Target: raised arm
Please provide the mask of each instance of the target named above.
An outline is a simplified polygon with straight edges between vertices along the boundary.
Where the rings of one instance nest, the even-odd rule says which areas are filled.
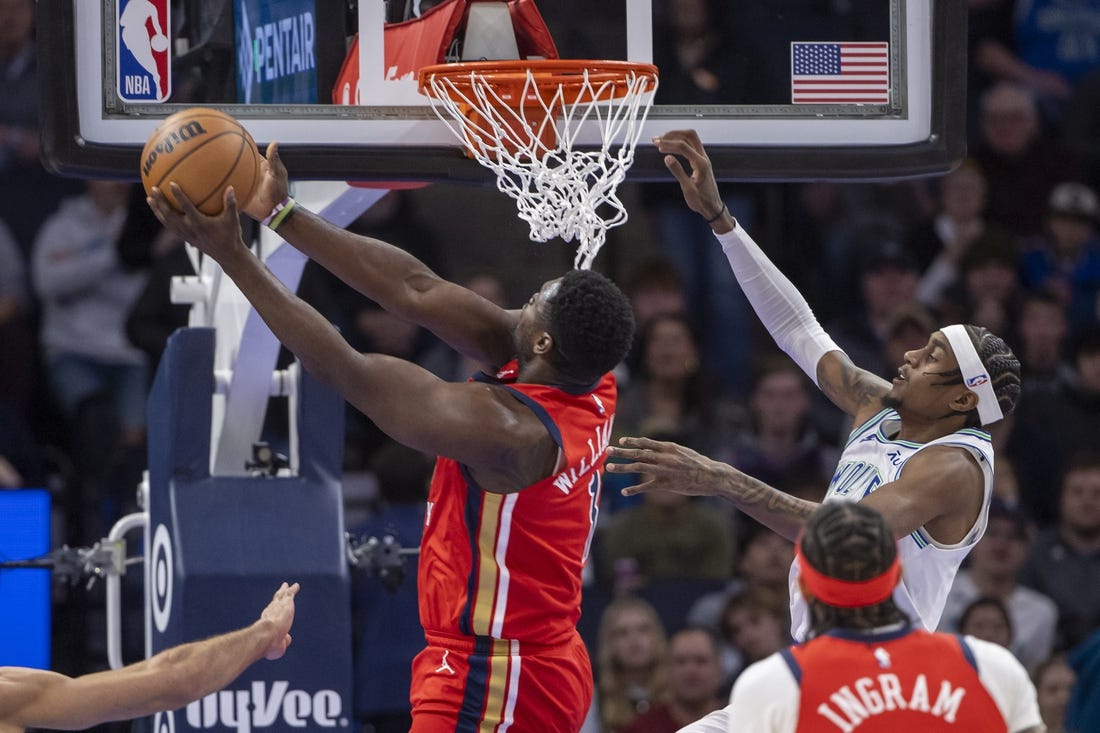
[[[890,390],[889,382],[855,366],[824,331],[804,298],[731,215],[721,199],[711,164],[696,131],[670,131],[654,140],[660,152],[665,153],[664,162],[680,184],[688,206],[709,221],[742,289],[753,308],[780,348],[787,353],[839,408],[856,417],[857,423],[881,409],[880,397]],[[688,163],[691,173],[685,170],[680,158]]]
[[[53,672],[14,667],[0,668],[0,730],[8,726],[76,730],[111,721],[129,720],[166,710],[174,710],[228,685],[253,663],[261,658],[278,659],[292,642],[289,633],[294,617],[294,598],[300,586],[283,583],[257,621],[244,629],[168,649],[147,660],[119,669],[73,678]]]
[[[223,213],[211,218],[196,210],[178,187],[173,191],[184,213],[176,213],[155,188],[150,203],[163,223],[217,261],[275,334],[313,376],[337,389],[350,402],[367,415],[381,430],[399,442],[430,454],[447,456],[469,466],[484,489],[501,492],[518,490],[551,473],[556,455],[556,444],[537,416],[503,390],[480,383],[447,383],[413,363],[384,355],[357,353],[322,315],[287,289],[243,243],[233,193],[227,193]]]
[[[404,250],[380,240],[352,233],[328,223],[299,204],[278,228],[278,234],[293,246],[391,313],[426,328],[464,355],[484,364],[500,366],[512,358],[512,330],[516,321],[516,313],[505,310],[463,287],[442,279],[422,262]],[[244,212],[262,221],[287,194],[287,170],[279,158],[277,143],[272,143],[268,148],[261,185]]]

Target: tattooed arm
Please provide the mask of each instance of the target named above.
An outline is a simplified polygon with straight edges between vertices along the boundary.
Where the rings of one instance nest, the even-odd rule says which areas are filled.
[[[628,463],[607,463],[606,470],[613,473],[640,473],[645,478],[641,483],[625,488],[622,493],[627,496],[652,491],[662,491],[697,496],[716,496],[731,501],[738,509],[793,542],[796,538],[806,519],[819,504],[794,497],[776,489],[726,464],[711,459],[678,444],[642,438],[623,437],[619,446],[608,447],[609,456],[632,461]]]
[[[890,383],[867,370],[857,367],[843,351],[831,351],[821,358],[817,366],[817,381],[820,388],[835,405],[854,418],[853,425],[860,425],[883,408],[882,398],[892,389]]]

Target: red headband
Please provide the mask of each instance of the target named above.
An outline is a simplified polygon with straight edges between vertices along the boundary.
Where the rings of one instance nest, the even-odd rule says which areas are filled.
[[[809,594],[828,605],[843,608],[865,607],[877,604],[890,597],[901,576],[900,562],[896,555],[892,563],[882,574],[864,581],[846,581],[828,576],[816,570],[805,558],[802,552],[802,538],[800,537],[795,547],[795,556],[799,563],[800,573]]]

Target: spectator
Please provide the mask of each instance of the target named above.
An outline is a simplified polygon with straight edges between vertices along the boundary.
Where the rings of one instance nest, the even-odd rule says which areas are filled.
[[[959,263],[971,245],[987,228],[983,215],[986,203],[988,185],[981,169],[972,159],[967,159],[957,168],[939,179],[938,211],[933,218],[922,222],[909,236],[908,246],[916,258],[922,276],[915,296],[924,304],[933,307],[939,303],[943,293],[955,283],[958,277]]]
[[[684,291],[682,276],[674,263],[666,258],[657,255],[640,262],[631,272],[624,290],[630,300],[636,326],[634,343],[626,363],[630,377],[636,375],[640,368],[640,333],[655,316],[666,314],[685,314],[687,310],[687,297]]]
[[[1046,733],[1066,733],[1065,723],[1067,706],[1073,689],[1076,676],[1063,654],[1056,654],[1041,662],[1035,669],[1032,676],[1036,689],[1040,714],[1047,729]]]
[[[939,628],[943,631],[956,631],[961,627],[963,611],[980,598],[993,598],[1003,602],[1008,612],[1013,633],[1008,647],[1026,668],[1031,669],[1050,656],[1053,648],[1058,618],[1057,607],[1051,599],[1032,589],[1018,584],[1017,577],[1028,558],[1029,542],[1029,527],[1022,513],[995,499],[991,504],[986,531],[968,557],[968,566],[957,574],[948,597]]]
[[[1013,630],[1010,616],[1004,602],[993,597],[979,597],[965,607],[959,620],[958,633],[993,643],[1008,649],[1012,640]]]
[[[821,500],[838,457],[837,451],[823,441],[812,423],[811,412],[813,393],[806,377],[795,363],[782,352],[774,352],[758,359],[749,400],[752,429],[738,434],[730,463],[742,471],[788,493],[798,493],[811,486],[819,492],[815,500]],[[721,457],[716,453],[708,453],[715,458]]]
[[[1027,563],[1021,575],[1021,582],[1050,597],[1058,605],[1060,621],[1056,649],[1067,649],[1084,640],[1090,631],[1100,625],[1100,585],[1095,581],[1100,575],[1100,454],[1090,450],[1077,455],[1069,462],[1061,484],[1060,520],[1059,525],[1040,534],[1033,546]]]
[[[1022,371],[1022,392],[1026,401],[1028,394],[1049,392],[1055,386],[1060,373],[1066,369],[1064,350],[1069,330],[1066,309],[1055,294],[1046,290],[1027,292],[1021,300],[1018,319],[1016,343]]]
[[[1046,289],[1056,294],[1068,315],[1071,328],[1077,329],[1098,323],[1097,307],[1100,302],[1100,236],[1097,231],[1100,203],[1094,191],[1083,184],[1075,183],[1062,183],[1055,187],[1049,197],[1046,219],[1047,236],[1031,240],[1021,257],[1021,266],[1025,285],[1033,289]]]
[[[667,668],[668,692],[665,700],[652,706],[649,711],[638,716],[623,729],[623,733],[674,733],[685,725],[721,707],[723,703],[718,694],[721,679],[718,658],[718,644],[713,632],[703,627],[689,627],[674,633],[669,641]]]
[[[637,372],[620,391],[616,417],[616,432],[621,434],[652,435],[659,433],[674,433],[688,445],[708,455],[718,453],[732,442],[744,419],[740,408],[722,395],[721,388],[704,366],[698,341],[685,315],[674,313],[653,315],[640,330],[638,345],[640,360]]]
[[[720,625],[720,637],[736,662],[731,674],[727,674],[725,682],[731,684],[735,678],[745,667],[778,651],[790,643],[789,629],[790,621],[786,603],[768,592],[755,589],[746,589],[729,599],[722,613]]]
[[[43,304],[42,340],[52,392],[74,432],[73,441],[77,467],[82,480],[82,506],[73,507],[87,534],[77,526],[78,542],[100,539],[134,493],[144,461],[146,365],[144,355],[128,343],[124,331],[125,318],[144,284],[144,277],[126,271],[118,259],[115,242],[125,216],[131,183],[89,180],[85,194],[65,200],[57,211],[44,224],[35,243],[32,271],[35,288]],[[103,394],[110,402],[106,424],[93,399]]]
[[[707,579],[725,579],[730,577],[733,567],[733,531],[727,515],[713,511],[702,501],[688,496],[670,494],[660,495],[645,495],[641,504],[624,508],[613,515],[602,544],[602,577],[613,577],[617,561],[628,558],[634,561],[642,582],[666,580]]]
[[[1018,511],[1026,517],[1020,505],[1019,485],[1015,463],[1012,459],[1002,454],[997,457],[993,488],[993,498],[1014,511]]]
[[[1096,448],[1096,436],[1100,434],[1100,327],[1092,327],[1074,336],[1071,350],[1070,369],[1063,373],[1049,392],[1022,400],[1007,446],[1009,454],[1017,465],[1020,482],[1021,503],[1028,515],[1042,527],[1051,526],[1058,518],[1058,502],[1053,488],[1073,455],[1079,451]]]
[[[1001,230],[987,229],[971,246],[960,262],[960,280],[939,304],[938,315],[940,321],[946,323],[961,321],[981,326],[998,333],[1009,333],[1015,325],[1021,291],[1021,284],[1017,273],[1018,251],[1015,240]]]
[[[408,701],[412,661],[423,646],[423,633],[419,623],[417,599],[416,562],[412,559],[398,576],[392,568],[380,569],[381,578],[358,572],[353,578],[353,603],[355,648],[354,667],[355,716],[372,733],[405,733],[412,725],[411,706]],[[377,479],[381,501],[375,514],[364,524],[352,530],[353,535],[381,540],[389,535],[404,548],[416,548],[420,542],[433,463],[429,457],[413,449],[392,441],[376,451],[372,467]]]
[[[614,601],[606,607],[601,618],[597,644],[596,695],[581,733],[619,733],[639,715],[647,713],[655,702],[664,698],[667,688],[665,660],[667,652],[667,639],[656,610],[647,602],[631,595]]]
[[[689,624],[703,625],[714,630],[719,631],[724,609],[730,599],[746,590],[751,590],[761,595],[769,595],[782,602],[786,603],[790,567],[794,556],[792,543],[761,525],[754,522],[745,527],[737,564],[737,574],[723,591],[705,595],[697,600],[688,613]]]
[[[1076,178],[1077,164],[1059,144],[1042,136],[1039,114],[1033,94],[1025,87],[1015,83],[1002,81],[989,89],[981,96],[980,119],[981,138],[972,155],[985,173],[989,186],[986,218],[991,223],[999,226],[1018,236],[1034,235],[1041,231],[1046,200],[1057,183]]]
[[[855,312],[842,316],[826,327],[840,348],[856,363],[878,376],[890,378],[897,373],[898,363],[886,363],[884,347],[888,332],[889,319],[898,308],[914,302],[919,278],[916,260],[900,240],[882,232],[888,238],[875,241],[866,241],[860,248],[859,256],[864,264],[859,286],[862,297],[862,307]]]

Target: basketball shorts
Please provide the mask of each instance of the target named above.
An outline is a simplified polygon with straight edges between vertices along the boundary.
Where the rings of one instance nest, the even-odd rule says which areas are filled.
[[[428,633],[428,646],[413,660],[411,695],[413,723],[410,733],[525,733],[529,732],[574,733],[581,728],[591,703],[593,688],[591,667],[587,651],[579,635],[560,645],[531,645],[519,641],[441,637]]]

